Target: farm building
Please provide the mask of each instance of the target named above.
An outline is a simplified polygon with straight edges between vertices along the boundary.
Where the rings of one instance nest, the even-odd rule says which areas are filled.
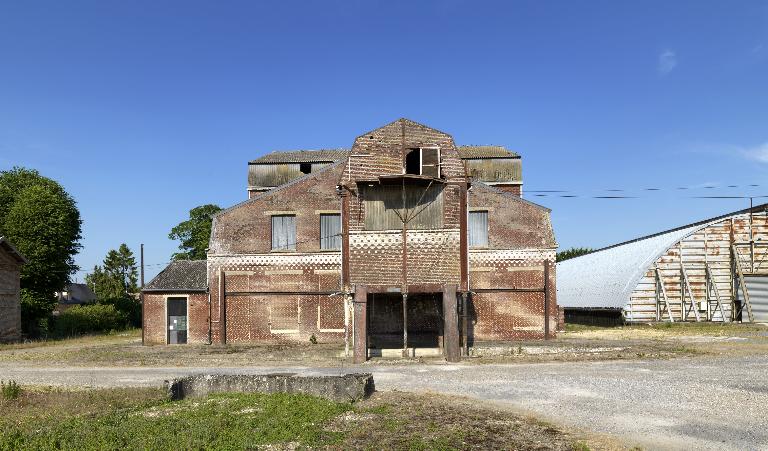
[[[554,266],[556,244],[547,209],[521,199],[521,156],[500,146],[456,146],[450,135],[403,118],[357,137],[349,150],[275,152],[248,163],[248,200],[215,215],[206,262],[192,262],[178,276],[194,274],[194,284],[177,281],[172,266],[144,289],[145,342],[171,343],[170,316],[183,317],[189,343],[236,343],[260,341],[307,341],[311,338],[348,344],[358,362],[389,349],[413,357],[428,348],[454,360],[477,340],[542,339],[555,331],[557,320]]]
[[[5,342],[19,340],[21,335],[20,278],[21,266],[26,263],[26,259],[4,237],[0,236],[0,342]]]
[[[558,302],[565,312],[565,322],[598,324],[651,322],[656,321],[750,321],[768,322],[768,203],[604,248],[583,256],[561,262],[557,264]]]

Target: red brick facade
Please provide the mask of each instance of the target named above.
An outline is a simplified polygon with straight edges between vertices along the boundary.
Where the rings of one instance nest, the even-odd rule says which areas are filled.
[[[467,341],[542,337],[544,332],[544,285],[549,289],[551,333],[557,329],[554,258],[556,246],[547,210],[510,193],[471,181],[451,136],[404,118],[357,137],[345,160],[256,196],[215,216],[207,263],[208,295],[190,304],[189,331],[190,342],[205,342],[209,338],[214,343],[296,340],[350,341],[350,345],[361,346],[359,336],[353,340],[353,328],[359,334],[372,319],[381,318],[403,327],[403,305],[384,300],[409,297],[407,320],[413,336],[435,334],[442,345],[443,332],[451,334],[456,325],[442,322],[456,314],[456,295],[468,303]],[[163,297],[145,296],[145,341],[155,343],[165,341]],[[291,215],[295,224],[295,250],[272,250],[272,216]],[[488,246],[469,248],[467,214],[472,209],[488,211]],[[321,215],[340,213],[341,250],[321,250]],[[432,149],[439,149],[439,177],[405,174],[407,154],[418,149],[425,174]],[[415,193],[412,209],[400,208],[398,197],[375,197],[400,189],[406,206],[405,193]],[[550,260],[549,283],[544,284],[544,261]],[[392,226],[392,210],[407,224]],[[368,302],[376,313],[356,308]],[[434,200],[424,201],[425,193],[434,193]],[[375,221],[390,221],[386,227]]]

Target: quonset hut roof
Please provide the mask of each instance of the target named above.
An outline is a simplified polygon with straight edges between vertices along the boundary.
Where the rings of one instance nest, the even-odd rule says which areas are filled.
[[[688,236],[710,225],[732,216],[766,209],[768,203],[748,209],[742,210],[633,240],[607,247],[579,257],[570,259],[557,264],[557,302],[559,306],[574,308],[624,308],[629,301],[631,294],[651,265],[671,247]]]

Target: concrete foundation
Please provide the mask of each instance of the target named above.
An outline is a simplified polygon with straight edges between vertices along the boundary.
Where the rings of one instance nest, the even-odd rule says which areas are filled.
[[[339,402],[351,402],[366,398],[375,390],[373,377],[371,373],[355,373],[336,376],[299,376],[293,373],[280,373],[276,374],[244,375],[203,374],[184,377],[171,380],[165,382],[169,398],[173,400],[204,397],[217,393],[302,393],[320,397]]]

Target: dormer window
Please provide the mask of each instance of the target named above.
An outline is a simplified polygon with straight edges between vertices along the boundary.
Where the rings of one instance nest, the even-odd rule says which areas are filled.
[[[409,150],[405,157],[405,173],[408,174],[429,176],[436,178],[440,178],[440,150],[437,148],[414,148]]]

